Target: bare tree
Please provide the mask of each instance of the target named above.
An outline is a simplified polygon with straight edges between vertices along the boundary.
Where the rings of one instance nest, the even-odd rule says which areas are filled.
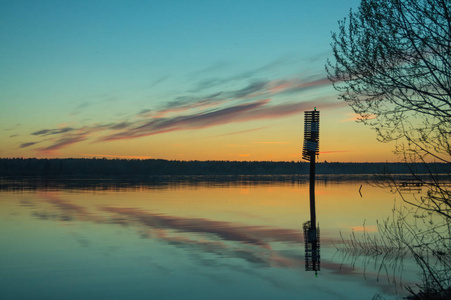
[[[363,0],[357,12],[350,12],[349,17],[339,22],[339,33],[332,33],[334,62],[328,61],[326,68],[335,88],[340,92],[340,97],[348,103],[360,117],[361,122],[370,125],[377,130],[380,140],[384,142],[403,139],[406,144],[398,150],[413,158],[431,156],[439,161],[450,162],[451,149],[449,140],[451,129],[451,2],[447,0]]]
[[[451,164],[451,0],[363,0],[357,12],[350,11],[349,16],[339,22],[338,32],[332,33],[332,45],[334,60],[328,60],[326,66],[329,78],[340,95],[341,99],[347,102],[360,117],[359,121],[370,126],[377,131],[378,139],[383,142],[396,141],[395,151],[407,162],[423,162],[438,161],[447,164]],[[423,270],[423,291],[438,290],[440,295],[449,296],[451,256],[450,236],[451,212],[451,191],[449,186],[450,172],[445,175],[445,181],[431,169],[428,174],[420,176],[413,168],[411,172],[414,179],[427,188],[427,193],[409,200],[405,196],[398,181],[389,175],[387,181],[414,211],[416,219],[429,220],[419,227],[415,224],[408,223],[402,212],[379,228],[386,239],[408,248]],[[429,257],[438,263],[433,265]]]

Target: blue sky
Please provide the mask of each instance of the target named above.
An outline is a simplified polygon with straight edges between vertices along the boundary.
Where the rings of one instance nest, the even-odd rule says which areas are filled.
[[[374,150],[386,152],[375,160],[391,160],[386,146],[377,143],[370,129],[347,121],[353,118],[352,109],[337,100],[338,95],[327,80],[324,65],[327,58],[331,56],[330,32],[337,29],[337,22],[348,14],[350,8],[357,8],[359,1],[69,1],[0,1],[0,126],[1,156],[81,157],[96,154],[114,156],[136,156],[175,159],[220,159],[290,160],[297,155],[298,141],[302,136],[303,111],[317,105],[325,117],[323,124],[326,150],[331,160],[372,160]],[[362,151],[367,153],[367,158],[354,156],[345,139],[338,146],[334,139],[339,131],[349,131],[367,141]],[[224,151],[231,145],[243,145],[239,151]],[[209,149],[202,151],[192,145],[202,144]],[[281,149],[268,148],[271,143],[278,144]]]

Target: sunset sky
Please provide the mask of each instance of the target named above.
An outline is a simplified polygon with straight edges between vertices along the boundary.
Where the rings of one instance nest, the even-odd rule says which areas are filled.
[[[6,1],[0,0],[0,157],[69,157],[154,158],[185,160],[251,160],[296,161],[301,159],[304,111],[317,107],[321,114],[319,161],[398,161],[392,151],[395,145],[379,143],[373,130],[355,122],[352,109],[337,99],[338,95],[327,78],[324,66],[327,58],[331,56],[331,31],[337,31],[337,22],[358,6],[358,0],[334,1],[330,0],[318,1],[181,1]]]

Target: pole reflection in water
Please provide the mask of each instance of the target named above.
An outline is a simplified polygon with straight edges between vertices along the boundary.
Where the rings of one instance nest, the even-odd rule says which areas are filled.
[[[308,221],[303,224],[303,228],[305,245],[305,271],[315,271],[315,276],[320,269],[320,248],[319,227],[316,226],[315,190],[315,165],[316,163],[315,156],[319,154],[319,112],[316,108],[312,111],[305,111],[304,138],[303,159],[310,161],[310,183],[309,187],[310,205],[310,221]]]
[[[311,222],[309,220],[303,224],[304,237],[305,245],[305,271],[315,271],[315,276],[320,269],[320,233],[319,226],[311,226]]]

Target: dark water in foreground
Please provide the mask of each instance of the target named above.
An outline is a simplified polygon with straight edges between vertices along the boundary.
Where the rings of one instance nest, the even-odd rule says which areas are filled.
[[[386,190],[370,186],[365,181],[318,181],[316,199],[317,218],[321,229],[321,269],[316,277],[314,272],[305,272],[302,224],[309,219],[308,185],[306,181],[298,182],[265,180],[261,182],[205,183],[195,181],[169,184],[112,186],[107,184],[33,186],[8,183],[0,193],[0,289],[2,299],[125,299],[138,298],[161,299],[369,299],[377,294],[387,299],[396,299],[406,294],[401,284],[411,284],[417,280],[417,271],[410,259],[404,259],[402,280],[386,265],[383,269],[378,261],[360,257],[351,257],[336,251],[335,246],[341,243],[340,230],[346,238],[352,230],[359,235],[364,221],[369,232],[377,232],[376,221],[390,215],[396,196]]]

